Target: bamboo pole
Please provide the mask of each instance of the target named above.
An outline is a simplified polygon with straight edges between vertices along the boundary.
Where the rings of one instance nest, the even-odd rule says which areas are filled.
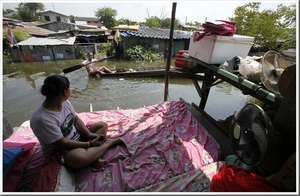
[[[175,19],[176,7],[177,3],[175,1],[172,5],[172,9],[171,22],[170,32],[168,48],[168,54],[166,66],[165,75],[165,82],[164,97],[164,101],[167,101],[168,97],[168,93],[169,79],[169,73],[171,61],[172,51],[173,40],[174,24]]]

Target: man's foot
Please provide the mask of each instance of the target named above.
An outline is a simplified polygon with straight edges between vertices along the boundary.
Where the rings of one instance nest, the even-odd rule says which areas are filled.
[[[107,164],[107,161],[106,161],[102,159],[99,159],[97,160],[91,164],[92,170],[93,171],[97,171],[102,168]]]

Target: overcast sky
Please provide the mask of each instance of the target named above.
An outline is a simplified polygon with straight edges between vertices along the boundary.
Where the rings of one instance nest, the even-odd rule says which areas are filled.
[[[170,1],[118,1],[114,0],[108,1],[103,1],[79,1],[75,3],[74,1],[66,1],[58,3],[57,1],[47,1],[43,2],[46,10],[52,10],[68,15],[91,17],[95,17],[95,11],[97,8],[110,7],[117,10],[117,19],[122,18],[127,18],[136,21],[144,21],[148,16],[169,17],[171,16],[172,2]],[[215,0],[207,1],[189,1],[184,0],[180,1],[177,1],[176,18],[180,20],[181,23],[195,21],[201,22],[205,21],[205,18],[210,21],[221,19],[227,19],[233,16],[234,10],[237,7],[245,4],[249,2],[244,0],[226,1],[227,0],[219,1]],[[261,9],[275,9],[281,3],[288,5],[298,2],[295,0],[282,1],[278,0],[276,1],[264,0],[261,5]],[[10,3],[14,1],[6,1],[3,5],[3,9],[9,8],[13,8],[17,6],[17,3]]]

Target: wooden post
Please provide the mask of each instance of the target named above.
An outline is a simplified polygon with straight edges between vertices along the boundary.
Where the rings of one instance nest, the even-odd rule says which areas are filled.
[[[203,110],[205,109],[206,104],[209,94],[211,86],[211,85],[213,82],[213,74],[209,71],[208,70],[205,74],[203,83],[202,84],[201,92],[202,94],[201,100],[199,106],[200,109]]]
[[[53,60],[56,61],[55,53],[54,52],[53,47],[51,47],[51,51],[53,56]]]
[[[200,100],[202,100],[202,91],[197,80],[195,79],[192,80],[197,91],[200,98]],[[201,102],[198,104],[200,105]]]
[[[165,81],[164,97],[164,101],[167,101],[168,97],[168,91],[169,77],[169,73],[171,61],[172,53],[173,38],[174,26],[175,19],[176,7],[177,3],[175,1],[172,5],[172,10],[171,23],[170,32],[168,48],[168,54],[166,66]]]

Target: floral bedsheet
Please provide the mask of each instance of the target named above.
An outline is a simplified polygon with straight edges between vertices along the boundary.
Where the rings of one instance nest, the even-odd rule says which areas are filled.
[[[102,158],[108,163],[101,168],[96,170],[90,167],[85,168],[74,172],[76,191],[89,192],[110,192],[141,191],[164,191],[168,190],[175,191],[207,191],[209,182],[211,178],[217,171],[216,162],[218,158],[219,147],[213,137],[209,135],[205,129],[192,115],[188,109],[186,103],[182,101],[170,101],[159,104],[136,109],[124,110],[115,110],[81,113],[78,114],[86,124],[88,124],[99,121],[105,121],[108,125],[108,136],[114,138],[119,137],[124,141],[125,145],[120,145],[108,150]],[[29,126],[22,127],[9,138],[4,141],[4,146],[31,146],[30,155],[23,156],[22,166],[14,168],[19,172],[17,176],[11,175],[12,177],[4,181],[6,189],[12,191],[16,190],[31,191],[55,191],[60,164],[54,159],[44,159],[38,142]],[[20,182],[12,187],[11,182],[16,182],[16,176]]]

